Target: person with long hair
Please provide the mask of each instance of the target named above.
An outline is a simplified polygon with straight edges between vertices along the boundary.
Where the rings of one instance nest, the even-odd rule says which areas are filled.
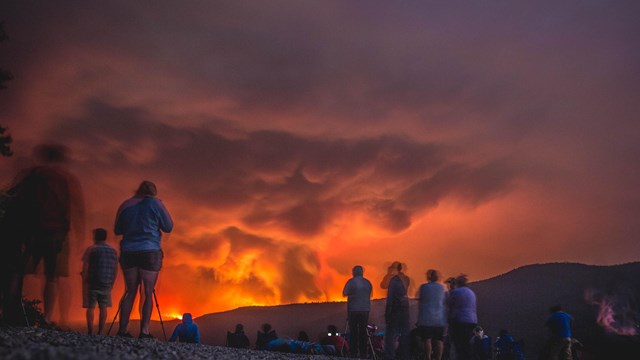
[[[149,181],[143,181],[138,188],[134,196],[122,203],[117,212],[114,231],[118,235],[123,235],[120,244],[120,264],[124,275],[125,285],[125,292],[122,298],[121,303],[118,336],[132,337],[128,331],[129,318],[139,287],[143,287],[144,298],[142,308],[139,338],[154,338],[149,332],[150,319],[153,308],[153,292],[163,260],[163,253],[161,247],[162,232],[168,233],[172,231],[173,223],[170,215],[161,200],[157,198],[157,189],[154,183]]]

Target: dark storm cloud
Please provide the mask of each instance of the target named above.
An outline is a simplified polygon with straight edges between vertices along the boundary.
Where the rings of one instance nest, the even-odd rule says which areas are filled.
[[[460,164],[452,164],[441,169],[433,175],[414,184],[404,191],[399,197],[400,203],[411,209],[419,209],[435,207],[445,196],[452,196],[467,204],[477,205],[503,194],[511,189],[513,180],[518,174],[515,166],[506,161],[495,161],[488,164],[477,166],[468,166]]]
[[[434,144],[417,142],[405,137],[386,136],[360,139],[328,139],[299,136],[289,133],[271,131],[247,132],[244,136],[230,138],[202,128],[187,128],[170,125],[172,119],[156,119],[147,109],[118,107],[96,100],[87,103],[85,116],[65,120],[51,132],[50,137],[74,143],[84,151],[85,166],[117,170],[123,174],[137,174],[141,178],[162,178],[172,182],[172,192],[202,206],[218,209],[243,207],[248,209],[243,218],[245,224],[256,227],[277,226],[304,237],[318,234],[339,215],[349,210],[359,209],[369,212],[373,221],[394,233],[410,226],[412,213],[433,208],[443,197],[454,196],[463,202],[474,206],[506,192],[518,171],[505,160],[480,166],[447,160],[447,148]]]

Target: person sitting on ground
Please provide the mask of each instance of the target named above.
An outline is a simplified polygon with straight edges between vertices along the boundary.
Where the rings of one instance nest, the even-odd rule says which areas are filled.
[[[490,360],[492,357],[492,347],[491,338],[484,334],[483,328],[479,326],[476,326],[473,331],[473,336],[470,341],[471,356],[470,359],[477,360]]]
[[[524,355],[521,347],[519,343],[515,341],[513,337],[509,334],[506,329],[501,330],[498,339],[494,342],[495,360],[524,360]]]
[[[118,259],[116,250],[105,242],[107,238],[107,231],[102,228],[93,229],[94,245],[87,248],[82,258],[83,264],[82,276],[83,284],[83,307],[86,308],[86,317],[88,334],[92,335],[93,331],[94,309],[97,302],[99,311],[98,335],[103,330],[107,315],[107,308],[112,306],[111,292],[116,278]]]
[[[335,325],[329,325],[327,329],[327,334],[320,339],[320,345],[330,345],[334,347],[337,355],[344,356],[349,353],[349,345],[343,336],[340,335]]]
[[[298,341],[309,342],[310,340],[308,334],[304,331],[300,331],[297,339]]]
[[[266,350],[269,342],[278,338],[276,331],[272,328],[270,324],[266,323],[262,325],[261,331],[257,331],[256,348],[258,350]]]
[[[235,333],[227,332],[227,346],[234,348],[243,348],[248,349],[250,345],[249,338],[245,335],[242,324],[237,324],[235,329]]]
[[[191,343],[200,344],[200,333],[197,324],[193,322],[192,315],[189,313],[184,313],[182,318],[182,322],[176,326],[169,340],[170,342],[174,342],[177,340],[182,343]]]

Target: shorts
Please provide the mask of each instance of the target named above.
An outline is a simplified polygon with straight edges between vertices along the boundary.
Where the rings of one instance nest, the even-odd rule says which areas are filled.
[[[86,295],[83,300],[83,308],[88,308],[93,309],[97,302],[99,308],[112,307],[111,289],[90,289]]]
[[[428,340],[443,341],[444,337],[444,327],[419,326],[418,331],[419,335],[422,339],[424,341]]]
[[[44,264],[44,272],[47,278],[50,279],[61,276],[64,277],[69,277],[68,263],[69,251],[69,243],[66,232],[48,233],[44,231],[38,231],[32,238],[27,251],[30,252],[31,260],[27,267],[27,273],[35,273],[40,261],[43,260]]]
[[[134,268],[139,268],[143,270],[159,272],[161,268],[163,260],[163,254],[162,250],[154,250],[150,251],[122,252],[119,261],[123,270]]]

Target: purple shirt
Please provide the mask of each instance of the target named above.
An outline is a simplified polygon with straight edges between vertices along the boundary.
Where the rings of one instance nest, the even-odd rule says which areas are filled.
[[[460,323],[464,323],[477,324],[476,297],[473,291],[464,285],[463,287],[455,288],[450,292],[448,300],[450,320]]]

